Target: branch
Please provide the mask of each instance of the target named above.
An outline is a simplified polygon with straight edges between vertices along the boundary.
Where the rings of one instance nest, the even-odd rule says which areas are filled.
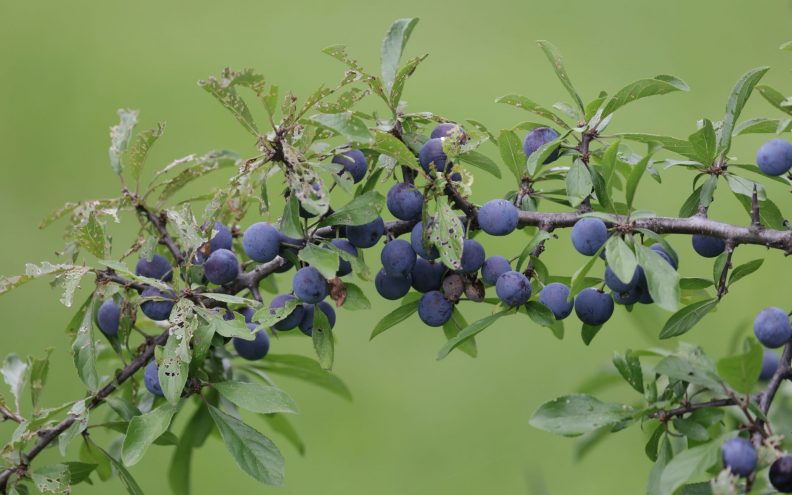
[[[143,204],[137,196],[134,196],[125,191],[129,195],[133,202],[137,211],[146,216],[147,220],[157,229],[160,239],[160,243],[166,245],[179,266],[184,265],[185,258],[181,250],[167,231],[165,219],[151,211],[148,207]]]
[[[89,410],[97,407],[121,385],[131,377],[140,369],[146,366],[153,356],[155,348],[159,345],[164,345],[170,332],[166,330],[155,338],[147,340],[140,353],[116,375],[115,380],[107,384],[95,394],[86,400],[86,406]],[[52,428],[42,428],[36,431],[39,440],[28,452],[23,454],[18,465],[6,468],[0,474],[0,493],[6,493],[8,481],[13,473],[24,473],[32,460],[54,441],[77,420],[77,416],[69,415],[62,421]]]
[[[739,404],[732,398],[724,398],[698,403],[689,403],[673,409],[667,410],[661,410],[653,412],[649,416],[659,420],[662,422],[666,422],[675,417],[683,416],[696,410],[714,407],[721,407],[738,406]]]

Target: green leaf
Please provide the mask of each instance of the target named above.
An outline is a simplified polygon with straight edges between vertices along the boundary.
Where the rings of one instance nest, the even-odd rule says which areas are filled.
[[[646,169],[650,162],[651,157],[651,153],[649,153],[639,161],[633,168],[627,181],[626,192],[626,199],[629,208],[632,208],[633,202],[638,185]]]
[[[266,414],[273,413],[297,413],[296,405],[286,393],[275,387],[255,383],[227,381],[211,384],[220,394],[231,402],[242,408],[253,412]]]
[[[39,405],[41,394],[46,383],[49,371],[49,359],[53,349],[50,347],[45,350],[46,354],[44,358],[29,358],[30,375],[31,400],[35,412],[38,412],[40,409]]]
[[[39,468],[31,473],[31,478],[38,490],[42,493],[71,493],[71,484],[69,467],[64,464],[53,464]]]
[[[792,115],[792,108],[784,105],[786,98],[783,94],[771,87],[764,85],[758,85],[755,89],[775,108],[787,114]]]
[[[731,147],[732,134],[737,120],[742,111],[754,88],[770,67],[760,67],[751,70],[744,74],[738,81],[733,89],[726,106],[726,112],[723,118],[720,131],[718,135],[717,150],[717,154],[723,157],[728,153]]]
[[[544,230],[538,230],[536,234],[532,238],[525,246],[518,259],[516,266],[516,271],[522,271],[523,263],[529,258],[536,247],[541,243],[551,238],[554,235]]]
[[[570,129],[570,127],[559,117],[552,111],[523,96],[511,94],[496,99],[496,103],[501,103],[511,105],[523,109],[552,121],[565,129]]]
[[[614,365],[620,374],[628,384],[638,392],[642,394],[644,393],[643,379],[643,374],[639,358],[634,354],[629,349],[624,357],[617,353],[614,353],[613,362]]]
[[[385,86],[386,91],[390,92],[393,87],[395,77],[397,72],[399,61],[405,46],[419,18],[405,18],[394,21],[390,27],[382,43],[381,50],[381,68],[382,80]]]
[[[377,191],[369,191],[354,198],[348,203],[335,211],[321,222],[319,226],[338,225],[362,225],[374,221],[379,215],[385,200],[383,196]]]
[[[428,56],[427,54],[413,58],[403,65],[397,72],[391,92],[389,100],[389,104],[392,109],[396,108],[399,106],[406,81],[415,71],[420,63],[424,61]]]
[[[344,282],[344,286],[346,290],[346,295],[342,307],[345,309],[354,311],[357,310],[365,310],[371,308],[371,304],[362,289],[356,285],[348,282]]]
[[[459,332],[468,326],[466,321],[457,308],[455,308],[450,319],[442,326],[447,340],[451,340],[457,336]],[[457,347],[458,350],[463,352],[474,358],[477,357],[477,347],[475,338],[470,338],[461,343]]]
[[[323,369],[330,370],[332,367],[334,359],[334,342],[329,321],[325,313],[321,309],[319,305],[313,305],[314,315],[312,333],[312,337],[313,345],[320,363]]]
[[[709,287],[713,286],[713,281],[709,279],[693,277],[684,277],[680,279],[680,288],[683,290],[698,290],[705,289]]]
[[[415,156],[409,148],[399,139],[392,134],[375,128],[374,134],[375,138],[373,143],[368,148],[391,157],[400,165],[404,165],[416,170],[421,168]]]
[[[576,394],[561,397],[540,406],[529,421],[531,425],[544,431],[564,436],[576,436],[591,432],[602,427],[615,425],[632,419],[636,412],[631,406],[620,404],[604,403],[592,396],[584,394]]]
[[[141,414],[141,411],[133,404],[128,400],[119,396],[112,396],[105,399],[105,403],[126,422],[131,421],[132,418]]]
[[[712,122],[708,119],[704,119],[703,124],[699,130],[689,136],[689,141],[698,156],[698,161],[704,164],[708,164],[712,163],[716,155],[716,143],[717,137]]]
[[[668,319],[659,335],[659,339],[666,339],[684,334],[691,329],[707,314],[714,309],[718,302],[718,299],[710,299],[699,301],[684,307],[675,313]]]
[[[738,266],[733,269],[729,278],[729,285],[731,285],[743,278],[755,272],[763,265],[764,259],[756,259],[743,264]]]
[[[278,448],[268,438],[238,419],[225,413],[213,406],[207,405],[212,418],[217,426],[226,447],[239,467],[256,480],[265,484],[278,486],[282,484],[284,460]]]
[[[671,152],[684,156],[693,160],[697,160],[698,154],[692,145],[688,141],[681,139],[668,136],[637,133],[624,133],[614,135],[614,137],[621,137],[628,140],[649,144],[656,143],[660,145],[665,149]]]
[[[714,175],[709,175],[703,185],[698,189],[699,193],[699,197],[698,206],[708,207],[712,202],[714,197],[714,193],[717,187],[718,183],[718,176]],[[696,212],[698,209],[696,207]]]
[[[450,269],[460,269],[464,234],[463,226],[459,219],[447,201],[436,200],[437,210],[434,217],[434,224],[430,230],[429,235],[430,242],[436,247],[443,263]]]
[[[765,199],[764,201],[759,201],[759,209],[760,221],[763,226],[778,230],[786,230],[785,219],[783,215],[776,204],[769,199]],[[735,193],[735,197],[741,204],[747,213],[750,215],[752,210],[751,198],[744,195]]]
[[[84,315],[81,323],[75,334],[72,349],[74,363],[77,369],[78,375],[90,391],[94,392],[98,390],[99,386],[99,377],[96,369],[97,351],[93,334],[93,320],[94,306],[96,302],[96,297],[94,297]]]
[[[715,367],[712,363],[703,353],[700,348],[694,348],[690,352],[681,354],[668,356],[662,359],[655,367],[654,372],[678,380],[703,386],[712,390],[720,390],[720,381],[716,373]]]
[[[101,259],[106,257],[110,247],[104,226],[98,219],[95,212],[91,211],[85,223],[77,228],[75,239],[78,244],[96,257]]]
[[[297,450],[300,455],[304,455],[306,448],[305,444],[297,431],[289,420],[285,414],[265,414],[263,416],[271,428],[285,437]]]
[[[599,253],[604,249],[604,245],[595,255],[591,256],[587,262],[573,274],[571,281],[569,298],[570,300],[589,285],[586,284],[586,276],[599,258]]]
[[[526,159],[520,140],[514,132],[510,130],[501,130],[498,139],[498,145],[501,157],[504,162],[516,178],[518,183],[522,180]]]
[[[177,302],[171,313],[169,321],[171,325],[170,334],[164,348],[161,359],[158,365],[158,374],[159,382],[165,397],[170,403],[175,404],[179,402],[188,377],[189,365],[192,359],[192,353],[190,347],[193,332],[198,323],[193,310],[193,305],[188,299],[182,299]]]
[[[171,460],[168,476],[170,488],[174,495],[190,495],[190,471],[193,450],[201,446],[213,429],[213,422],[206,407],[198,407],[188,421],[185,426]]]
[[[117,111],[119,118],[119,123],[110,129],[111,146],[108,150],[111,166],[115,173],[120,176],[123,171],[122,157],[128,146],[133,130],[137,123],[138,112],[136,110],[120,109]]]
[[[736,391],[743,394],[747,394],[751,392],[756,383],[762,368],[763,354],[762,346],[753,339],[746,339],[744,343],[744,352],[741,354],[720,359],[717,363],[717,369],[720,376]]]
[[[534,322],[541,326],[552,328],[557,323],[554,315],[550,309],[543,304],[536,301],[528,301],[524,306],[528,315],[531,319]]]
[[[749,198],[752,198],[754,186],[757,190],[757,197],[759,201],[767,200],[764,188],[759,184],[739,176],[730,173],[726,173],[725,177],[733,193],[745,196]]]
[[[167,403],[163,403],[162,405],[145,414],[139,415],[131,419],[123,443],[121,454],[121,459],[126,466],[131,466],[140,461],[148,448],[157,438],[167,431],[173,417],[177,410],[177,406]]]
[[[638,262],[644,270],[646,275],[650,294],[657,305],[664,309],[675,312],[678,308],[680,295],[679,282],[679,273],[670,265],[656,252],[640,244],[635,245]]]
[[[371,144],[376,141],[366,126],[365,122],[351,112],[346,112],[331,114],[317,114],[309,117],[309,120],[321,126],[328,128],[344,137],[354,143]]]
[[[481,319],[471,324],[462,330],[452,339],[447,342],[438,352],[437,359],[440,360],[446,357],[450,352],[464,341],[473,337],[490,326],[501,317],[509,313],[509,310],[504,310]]]
[[[295,195],[290,195],[288,199],[285,203],[283,216],[282,215],[279,229],[284,235],[293,238],[304,238],[304,233],[299,214],[299,202]]]
[[[660,480],[660,495],[671,495],[679,488],[688,481],[703,474],[710,468],[718,462],[720,451],[720,442],[710,442],[710,443],[688,449],[679,453],[672,459],[668,463],[662,473]]]
[[[89,479],[90,474],[97,468],[97,464],[78,462],[63,462],[68,467],[70,475],[70,483],[73,485],[80,483]]]
[[[278,354],[268,354],[266,359],[253,367],[269,373],[277,374],[302,380],[318,386],[336,394],[346,399],[351,400],[351,395],[349,390],[343,382],[336,376],[323,369],[316,360],[303,356],[298,355]]]
[[[581,112],[585,112],[585,107],[580,97],[571,82],[564,66],[563,59],[559,50],[551,42],[540,40],[536,42],[544,52],[546,56],[552,65],[558,77],[574,101],[577,105]]]
[[[100,456],[111,464],[118,476],[130,495],[143,495],[143,491],[129,472],[122,463],[117,460],[88,437],[84,437],[90,449],[97,451]]]
[[[245,101],[237,94],[236,86],[245,86],[253,88],[260,88],[264,83],[264,78],[249,69],[238,72],[225,68],[219,77],[210,76],[207,80],[198,82],[199,86],[212,95],[227,109],[231,112],[240,124],[252,135],[257,136],[259,132],[251,113]]]
[[[409,302],[398,307],[383,317],[375,326],[370,336],[370,340],[401,322],[405,320],[414,313],[417,312],[418,304],[417,298],[416,300]]]
[[[593,339],[599,332],[603,326],[602,324],[598,325],[592,325],[584,323],[581,330],[581,337],[585,345],[589,345]]]
[[[129,164],[132,178],[137,182],[141,175],[149,150],[160,136],[164,133],[165,127],[165,123],[158,123],[157,127],[149,129],[137,135],[129,151]]]
[[[330,279],[335,278],[339,265],[339,258],[337,253],[329,249],[324,249],[314,244],[307,244],[304,248],[300,250],[298,255],[299,259],[307,263],[317,269],[325,278]]]
[[[566,176],[565,182],[566,186],[566,193],[571,206],[574,208],[578,207],[591,193],[593,186],[592,179],[587,167],[583,161],[579,159],[575,159]]]
[[[485,155],[476,151],[467,151],[458,156],[459,160],[482,170],[498,178],[501,178],[501,174],[498,165],[491,159]]]
[[[603,111],[603,118],[625,105],[639,99],[655,95],[660,95],[678,91],[689,91],[688,86],[681,80],[672,76],[661,75],[651,79],[644,79],[636,81],[626,86],[617,92],[609,101]]]
[[[620,281],[627,284],[632,280],[638,265],[635,255],[625,241],[618,235],[612,235],[606,243],[605,248],[606,258],[611,269]]]

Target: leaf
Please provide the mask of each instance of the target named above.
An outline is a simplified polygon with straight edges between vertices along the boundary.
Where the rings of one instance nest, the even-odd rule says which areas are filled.
[[[672,459],[668,463],[662,473],[660,480],[660,495],[672,495],[675,491],[689,480],[701,475],[718,462],[720,451],[720,442],[710,442],[710,443],[688,449],[679,453]]]
[[[552,401],[542,404],[529,421],[531,425],[544,431],[564,436],[576,436],[591,432],[599,428],[613,425],[632,419],[636,412],[629,405],[604,403],[592,396],[585,394],[574,394],[560,397]]]
[[[193,450],[201,446],[213,429],[213,421],[206,407],[198,407],[190,418],[185,426],[171,460],[168,476],[170,489],[176,495],[190,495],[190,469]]]
[[[371,308],[371,304],[362,289],[358,286],[352,283],[344,282],[344,286],[346,290],[346,297],[344,300],[342,307],[345,309],[354,311],[357,310],[365,310]]]
[[[586,281],[586,276],[596,262],[599,258],[599,253],[604,249],[604,245],[595,255],[591,256],[587,262],[573,274],[571,281],[569,301],[587,286]]]
[[[199,86],[212,95],[227,109],[231,112],[240,124],[252,135],[257,136],[259,132],[251,113],[245,101],[237,94],[236,86],[247,86],[253,88],[261,87],[264,83],[264,78],[249,69],[238,72],[225,68],[218,79],[211,75],[207,80],[198,82]]]
[[[82,247],[98,258],[105,258],[109,249],[109,243],[106,235],[104,226],[97,218],[95,211],[91,211],[84,225],[80,225],[75,232],[75,241]]]
[[[499,135],[498,140],[498,145],[501,157],[504,162],[511,171],[519,183],[522,180],[526,159],[520,140],[514,132],[510,130],[502,130]]]
[[[31,473],[31,478],[39,491],[42,493],[71,493],[71,481],[69,468],[64,464],[53,464],[39,468]]]
[[[699,301],[684,307],[672,315],[667,321],[659,335],[659,339],[666,339],[684,334],[691,329],[707,314],[716,307],[719,299],[707,299],[709,300]]]
[[[705,289],[714,285],[712,280],[703,278],[691,277],[684,277],[680,279],[680,288],[683,290],[696,290]]]
[[[783,94],[771,87],[764,85],[758,85],[755,89],[775,108],[787,114],[792,115],[792,108],[784,105],[786,98]]]
[[[757,197],[759,201],[767,200],[765,190],[761,185],[749,180],[733,174],[727,173],[725,177],[733,193],[745,196],[749,198],[752,198],[754,186],[757,190]]]
[[[634,197],[639,183],[644,174],[645,171],[650,162],[651,157],[651,153],[650,153],[639,161],[633,168],[627,181],[626,192],[626,199],[629,208],[632,208]]]
[[[84,437],[89,447],[98,451],[102,458],[106,460],[111,464],[130,495],[143,495],[143,491],[129,472],[122,464],[88,437]]]
[[[159,382],[165,397],[171,404],[178,404],[188,377],[189,365],[192,359],[190,344],[194,330],[197,325],[197,320],[193,311],[193,303],[186,299],[180,299],[172,310],[169,321],[170,325],[170,334],[164,348],[161,359],[158,365],[158,374]]]
[[[778,230],[786,230],[787,228],[784,217],[776,204],[769,199],[759,202],[759,207],[760,221],[763,226]],[[735,193],[735,197],[741,204],[747,213],[750,215],[752,210],[751,198],[743,195]]]
[[[447,340],[450,340],[457,336],[459,332],[468,326],[466,321],[459,311],[455,308],[450,319],[442,326]],[[461,343],[457,347],[458,350],[475,358],[477,355],[477,347],[475,338],[470,338]]]
[[[284,460],[278,448],[268,438],[238,419],[225,413],[213,406],[207,405],[209,411],[229,452],[239,467],[256,480],[265,484],[278,486],[282,484]]]
[[[415,71],[420,63],[428,57],[428,54],[413,58],[403,65],[397,72],[391,92],[389,100],[389,104],[391,108],[397,108],[400,103],[402,94],[407,80]]]
[[[30,377],[31,399],[34,410],[37,413],[40,409],[39,405],[41,394],[46,383],[49,371],[49,359],[53,349],[52,347],[45,349],[46,355],[42,358],[29,358]]]
[[[122,157],[127,148],[133,130],[137,123],[138,112],[135,110],[123,109],[119,109],[117,113],[119,117],[119,123],[110,128],[111,145],[108,151],[111,166],[115,173],[120,176],[123,171]]]
[[[74,363],[80,378],[90,391],[94,392],[98,390],[99,384],[99,379],[96,368],[97,352],[93,335],[93,320],[94,308],[96,301],[96,295],[91,300],[91,301],[84,315],[81,323],[75,334],[72,349]]]
[[[620,374],[629,385],[638,392],[642,394],[644,393],[643,379],[643,374],[639,358],[634,354],[629,349],[624,357],[617,353],[614,353],[613,362],[614,365]]]
[[[716,134],[712,122],[708,119],[704,119],[701,128],[689,137],[689,141],[698,156],[698,161],[704,164],[708,164],[712,163],[716,155]]]
[[[717,369],[720,376],[736,391],[743,394],[747,394],[751,392],[756,383],[758,377],[762,368],[763,354],[762,346],[753,339],[746,339],[744,345],[744,352],[738,355],[726,357],[721,359],[717,362]]]
[[[461,261],[464,232],[462,224],[447,201],[436,200],[437,210],[434,219],[434,224],[429,233],[430,242],[437,248],[440,258],[445,265],[451,269],[461,269]]]
[[[567,90],[570,95],[581,111],[581,112],[585,112],[585,107],[580,97],[571,82],[564,66],[561,54],[557,48],[550,42],[544,40],[540,40],[536,42],[544,52],[546,56],[552,65],[559,79]]]
[[[618,235],[612,235],[605,244],[605,251],[608,265],[620,281],[626,284],[630,283],[635,275],[635,271],[638,265],[635,255],[625,241]]]
[[[541,167],[558,148],[571,132],[570,130],[551,141],[543,144],[527,157],[525,168],[530,176],[534,176]]]
[[[289,420],[286,415],[280,414],[267,414],[263,416],[271,428],[285,437],[297,450],[300,455],[304,455],[306,450],[305,444],[299,434]]]
[[[63,462],[69,470],[70,476],[70,482],[72,485],[80,483],[89,479],[90,474],[97,468],[97,464],[78,462]]]
[[[335,211],[321,222],[319,226],[340,225],[363,225],[374,221],[378,216],[384,204],[385,199],[378,191],[369,191],[354,198],[348,203]]]
[[[372,144],[375,140],[363,120],[348,111],[334,114],[317,114],[309,117],[309,120],[321,126],[328,128],[344,137],[353,143]]]
[[[325,313],[321,309],[319,305],[313,305],[314,315],[312,333],[312,337],[313,345],[322,368],[328,370],[332,368],[334,357],[334,342],[329,321]]]
[[[149,151],[158,138],[164,133],[165,127],[165,123],[158,123],[156,127],[147,130],[138,134],[129,151],[129,164],[132,178],[137,182],[140,177]]]
[[[253,412],[266,414],[273,413],[297,413],[297,409],[293,400],[284,392],[276,387],[246,382],[225,381],[211,384],[220,394],[231,402],[242,408]]]
[[[133,417],[130,422],[125,436],[123,442],[121,454],[121,459],[126,466],[131,466],[140,461],[148,448],[157,438],[167,431],[173,417],[177,410],[177,406],[167,403],[163,404],[147,413]]]
[[[370,340],[401,322],[405,320],[414,313],[417,312],[418,304],[418,300],[414,300],[398,307],[383,317],[375,326],[370,336]]]
[[[585,345],[589,345],[593,339],[599,332],[603,326],[602,324],[598,325],[592,325],[584,323],[582,326],[581,335],[583,341]]]
[[[703,386],[712,390],[720,390],[720,382],[714,366],[698,347],[695,350],[688,354],[674,355],[668,356],[662,359],[655,367],[654,372],[678,380]]]
[[[672,76],[667,76],[663,75],[650,79],[644,79],[636,81],[624,87],[615,94],[608,102],[603,111],[603,118],[625,105],[639,99],[655,95],[660,95],[678,91],[689,91],[688,86],[681,80]]]
[[[382,80],[385,86],[386,91],[390,92],[393,87],[394,81],[397,71],[400,58],[413,29],[420,19],[417,18],[406,18],[395,20],[390,27],[382,43],[381,50],[381,70]]]
[[[544,230],[538,230],[536,234],[532,238],[525,246],[518,259],[516,266],[516,271],[522,271],[523,264],[528,259],[539,244],[553,237],[552,234]]]
[[[336,376],[323,369],[316,360],[303,356],[298,355],[278,354],[268,354],[266,359],[254,367],[268,373],[277,374],[302,380],[318,386],[336,394],[346,399],[351,400],[351,395],[349,390],[345,384]]]
[[[635,245],[638,262],[644,270],[647,278],[649,291],[655,303],[662,308],[671,311],[676,311],[679,305],[680,294],[679,283],[679,273],[656,252],[640,244]]]
[[[339,257],[337,253],[329,249],[324,249],[314,244],[308,244],[298,252],[298,258],[317,269],[325,278],[330,279],[335,278],[339,265]]]
[[[498,165],[491,159],[485,155],[476,151],[467,151],[458,156],[459,160],[482,170],[498,178],[501,178],[501,174]]]
[[[9,387],[15,399],[16,412],[20,411],[20,399],[22,391],[27,380],[28,372],[28,363],[19,358],[16,354],[11,353],[5,358],[1,371],[5,382]]]
[[[580,158],[575,159],[566,176],[565,182],[566,186],[566,193],[571,206],[574,208],[578,207],[591,193],[593,186],[592,179],[587,167]]]
[[[375,128],[374,133],[374,142],[368,148],[389,156],[395,160],[398,164],[407,166],[416,170],[421,168],[415,156],[409,148],[399,139],[392,134]]]
[[[751,70],[744,74],[738,81],[733,89],[726,106],[726,112],[724,116],[718,136],[717,149],[717,154],[723,157],[728,153],[731,147],[732,134],[734,129],[735,124],[743,108],[750,96],[754,88],[770,67],[760,67]]]
[[[671,152],[684,156],[693,160],[697,160],[698,155],[695,149],[688,141],[681,139],[668,136],[648,134],[638,133],[623,133],[614,135],[614,137],[620,137],[629,140],[648,144],[653,143],[659,144],[665,149]]]
[[[531,319],[534,322],[541,326],[551,328],[556,324],[556,320],[551,310],[543,304],[535,301],[528,301],[524,306],[528,315]]]
[[[740,265],[734,268],[731,273],[729,279],[729,285],[731,285],[743,278],[755,272],[763,265],[764,259],[756,259]]]
[[[448,341],[438,352],[437,359],[440,360],[444,358],[456,347],[466,340],[473,337],[490,326],[501,317],[509,313],[509,310],[504,310],[481,319],[469,325],[458,333],[455,337]]]
[[[552,111],[523,96],[511,94],[496,99],[496,103],[502,103],[514,106],[523,109],[552,121],[565,129],[570,129],[570,127],[559,117]]]

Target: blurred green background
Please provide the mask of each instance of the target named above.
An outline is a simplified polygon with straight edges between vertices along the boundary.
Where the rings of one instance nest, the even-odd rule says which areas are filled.
[[[39,232],[38,220],[65,201],[115,195],[119,186],[107,162],[108,132],[119,106],[141,109],[141,129],[165,119],[169,128],[152,153],[148,172],[188,153],[228,147],[246,155],[255,153],[252,140],[225,110],[194,83],[226,66],[258,68],[273,82],[303,97],[320,84],[339,81],[343,66],[319,51],[330,44],[344,44],[365,66],[378,73],[379,42],[393,18],[421,17],[405,55],[432,54],[409,82],[405,97],[413,111],[432,111],[456,120],[476,118],[495,130],[532,117],[493,102],[497,96],[516,91],[547,105],[567,97],[534,40],[550,39],[563,51],[571,77],[586,100],[602,89],[613,92],[630,81],[660,73],[677,74],[693,91],[648,99],[621,110],[609,130],[661,133],[684,137],[694,131],[697,118],[720,119],[729,90],[744,70],[766,64],[774,67],[764,80],[789,94],[791,55],[776,48],[792,37],[790,2],[719,0],[640,2],[622,0],[543,2],[532,1],[372,2],[343,0],[299,2],[243,1],[30,2],[1,0],[0,5],[0,171],[0,223],[3,229],[0,274],[21,273],[27,261],[54,260],[60,241],[61,225]],[[580,341],[578,324],[569,320],[564,342],[525,319],[510,318],[480,335],[478,360],[456,353],[440,363],[434,357],[444,340],[441,332],[422,326],[415,317],[369,343],[369,330],[394,304],[376,300],[374,310],[364,313],[340,312],[335,370],[353,390],[353,403],[294,381],[280,381],[296,399],[303,414],[293,419],[309,448],[302,458],[281,437],[275,437],[288,461],[284,488],[261,487],[237,469],[217,437],[195,455],[194,492],[363,494],[484,493],[572,494],[642,493],[650,464],[643,454],[643,433],[636,426],[613,437],[579,463],[573,459],[574,442],[531,429],[527,419],[540,403],[576,389],[581,381],[608,364],[614,351],[653,345],[667,313],[642,306],[629,315],[622,308],[588,348]],[[0,349],[26,356],[53,345],[51,382],[44,395],[48,406],[77,397],[84,391],[73,370],[65,326],[71,312],[57,302],[58,294],[40,281],[0,298]],[[753,247],[737,250],[737,263],[768,255],[760,274],[736,286],[721,309],[685,338],[703,344],[713,357],[724,355],[735,332],[748,333],[753,315],[766,304],[788,307],[788,274],[781,255]],[[675,215],[690,189],[688,172],[665,171],[663,188],[646,179],[640,189],[639,208]],[[167,493],[166,468],[172,449],[158,447],[131,470],[147,493]],[[583,262],[563,232],[542,257],[551,270],[570,276]],[[712,264],[694,258],[687,238],[672,239],[681,256],[681,269],[686,276],[709,276]],[[749,220],[728,191],[718,191],[712,216],[745,224]],[[480,203],[505,191],[507,172],[502,182],[478,173],[473,199]],[[484,239],[489,252],[514,256],[526,238],[515,234],[507,240]],[[273,343],[273,352],[312,353],[308,339],[282,339]],[[761,137],[738,138],[732,154],[750,163]],[[75,493],[120,493],[124,488],[115,479],[108,485],[78,486]],[[778,114],[757,95],[743,117]],[[792,206],[782,187],[772,183],[767,188],[783,210]],[[606,399],[634,400],[626,386],[603,394]],[[463,308],[470,322],[486,313],[486,308]],[[225,180],[218,176],[204,181],[201,187],[213,187]],[[486,144],[483,150],[496,159],[496,149]],[[131,231],[121,229],[116,236],[126,241]]]

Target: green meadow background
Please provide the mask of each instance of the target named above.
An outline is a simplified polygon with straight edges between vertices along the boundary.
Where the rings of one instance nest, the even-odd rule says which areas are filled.
[[[692,91],[643,100],[620,111],[609,130],[647,132],[687,137],[699,118],[721,119],[729,89],[744,71],[763,64],[773,68],[764,81],[790,94],[792,55],[777,48],[792,37],[792,7],[788,1],[682,0],[651,2],[619,0],[511,1],[298,1],[240,0],[176,2],[141,0],[130,2],[0,0],[0,223],[2,230],[0,274],[21,273],[25,262],[52,261],[61,245],[62,224],[39,231],[39,219],[66,201],[116,195],[119,186],[107,160],[108,132],[120,107],[140,108],[142,130],[163,119],[169,127],[150,155],[148,173],[185,154],[227,148],[248,156],[256,152],[251,138],[218,103],[196,85],[196,81],[225,67],[255,67],[281,87],[303,97],[322,83],[335,84],[342,76],[343,66],[320,51],[330,44],[344,44],[365,66],[378,73],[379,43],[393,18],[421,17],[405,55],[431,54],[409,82],[405,97],[412,111],[431,111],[459,121],[473,117],[496,131],[532,117],[513,108],[494,104],[495,97],[516,91],[548,106],[567,97],[534,40],[550,39],[563,51],[573,83],[587,100],[603,89],[613,92],[635,79],[668,72],[686,80]],[[370,312],[339,311],[335,372],[352,388],[353,402],[286,378],[279,382],[297,401],[302,413],[293,419],[308,447],[304,457],[274,434],[287,459],[286,482],[280,489],[258,485],[236,467],[216,435],[194,456],[194,493],[365,494],[641,494],[651,465],[643,453],[644,435],[637,426],[614,436],[578,462],[574,459],[575,442],[532,429],[527,419],[542,402],[577,389],[582,381],[609,365],[613,352],[652,345],[668,313],[642,306],[629,315],[622,307],[589,347],[582,343],[573,317],[562,342],[524,318],[505,319],[479,336],[478,360],[456,352],[440,363],[434,358],[444,339],[441,331],[422,326],[415,316],[369,343],[370,329],[395,304],[375,299]],[[45,401],[50,407],[84,393],[73,369],[65,325],[71,315],[45,281],[38,281],[0,298],[0,350],[39,356],[47,346],[55,347]],[[759,274],[737,285],[720,308],[684,339],[702,344],[716,358],[725,354],[736,334],[748,334],[754,314],[767,304],[788,307],[788,267],[781,254],[747,246],[736,251],[736,262],[768,257]],[[691,174],[676,169],[663,172],[663,187],[646,178],[640,187],[639,208],[674,215],[690,190]],[[146,493],[168,493],[166,478],[172,447],[155,447],[132,471]],[[573,251],[565,231],[541,258],[553,271],[570,276],[585,259]],[[687,238],[673,239],[685,276],[709,276],[712,263],[695,258]],[[717,191],[712,217],[746,224],[749,219],[728,191]],[[505,170],[503,181],[478,173],[473,200],[480,203],[502,194],[510,184]],[[515,256],[528,237],[517,233],[506,239],[483,239],[488,252]],[[312,353],[309,339],[283,338],[273,342],[272,352]],[[743,162],[751,162],[762,137],[742,137],[732,151]],[[77,494],[123,493],[116,478],[107,484],[77,486]],[[757,95],[749,104],[744,117],[779,114]],[[792,209],[792,203],[783,187],[770,182],[767,188],[783,211]],[[624,386],[603,392],[605,399],[630,401],[637,398]],[[122,226],[114,229],[119,253],[134,232]],[[205,177],[197,186],[204,189],[222,185],[225,176]],[[469,322],[485,314],[487,308],[463,307]],[[497,150],[488,143],[482,150],[497,160]],[[251,417],[252,423],[267,433],[264,422]],[[54,449],[42,459],[59,459]],[[12,425],[0,425],[4,439]]]

